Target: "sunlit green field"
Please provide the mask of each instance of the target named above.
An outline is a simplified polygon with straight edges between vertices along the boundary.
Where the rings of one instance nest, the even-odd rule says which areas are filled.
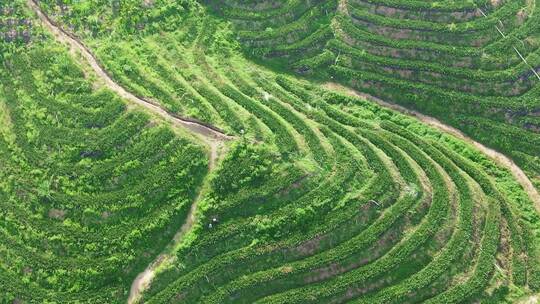
[[[360,0],[202,1],[189,0],[71,1],[42,0],[35,3],[17,0],[0,3],[0,303],[495,303],[536,303],[540,286],[540,78],[540,17],[535,0],[475,1]],[[388,108],[385,103],[397,104],[426,115],[419,119]],[[69,47],[65,41],[79,41],[81,46]]]

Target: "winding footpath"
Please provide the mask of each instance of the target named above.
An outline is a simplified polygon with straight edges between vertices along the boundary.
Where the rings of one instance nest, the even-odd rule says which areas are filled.
[[[143,294],[150,286],[159,268],[165,265],[169,265],[173,263],[175,259],[175,248],[182,242],[183,238],[192,228],[196,221],[195,213],[197,209],[197,202],[201,201],[205,194],[208,187],[208,178],[206,178],[196,198],[190,208],[189,212],[183,225],[163,252],[156,257],[153,262],[148,265],[146,269],[135,278],[131,286],[127,304],[134,304],[139,302]],[[219,157],[220,156],[225,154],[220,151],[223,147],[221,144],[216,146],[212,146],[212,149],[208,166],[208,172],[214,170]]]
[[[211,145],[216,142],[221,142],[234,139],[234,137],[227,135],[218,128],[191,118],[182,117],[175,113],[168,112],[157,104],[151,101],[133,94],[114,81],[107,71],[101,65],[98,60],[93,54],[78,38],[64,30],[53,21],[45,14],[34,0],[28,0],[27,4],[37,15],[44,25],[54,36],[59,42],[70,46],[72,50],[78,51],[84,58],[98,77],[103,80],[107,87],[126,100],[143,107],[160,116],[166,120],[184,128],[199,137],[207,143]]]
[[[36,14],[44,25],[54,36],[58,42],[68,45],[72,51],[76,51],[82,55],[99,79],[101,79],[107,87],[124,99],[134,104],[141,106],[176,126],[183,128],[191,133],[208,145],[210,149],[209,154],[208,173],[214,169],[224,147],[224,142],[234,139],[234,137],[228,135],[216,127],[207,124],[194,119],[182,117],[175,113],[168,112],[157,104],[151,101],[133,94],[114,81],[107,71],[101,66],[98,60],[88,48],[76,37],[55,24],[40,8],[34,0],[28,0],[27,4]],[[128,304],[137,303],[140,299],[142,294],[150,285],[156,273],[157,269],[167,263],[170,263],[174,258],[174,248],[182,242],[183,238],[192,228],[196,221],[195,215],[197,208],[197,204],[204,196],[207,187],[208,179],[206,179],[191,206],[186,219],[181,227],[165,250],[154,259],[147,268],[136,277],[131,285],[130,292],[128,299]]]
[[[80,53],[98,77],[111,90],[129,102],[141,106],[171,123],[188,131],[200,139],[210,147],[208,169],[210,173],[215,167],[225,148],[224,142],[234,139],[216,127],[190,118],[182,117],[175,113],[168,112],[155,102],[134,95],[113,80],[109,74],[102,66],[90,50],[76,37],[63,29],[52,21],[39,7],[34,0],[27,0],[28,5],[37,15],[44,25],[54,36],[59,42],[69,45],[72,51],[76,51]],[[504,155],[470,138],[457,129],[443,123],[436,119],[398,105],[387,102],[373,96],[359,92],[335,83],[328,83],[323,86],[329,89],[339,91],[374,102],[383,107],[391,109],[416,118],[422,122],[454,136],[469,143],[500,165],[508,169],[527,193],[534,204],[536,209],[540,214],[540,195],[524,172],[510,159]],[[184,223],[165,250],[141,273],[136,277],[132,284],[127,304],[133,304],[139,301],[144,291],[148,289],[159,268],[174,261],[174,248],[181,243],[185,236],[193,227],[196,221],[195,215],[197,208],[197,204],[204,196],[208,187],[208,179],[206,179],[192,205]],[[346,12],[343,0],[339,2],[341,11]]]

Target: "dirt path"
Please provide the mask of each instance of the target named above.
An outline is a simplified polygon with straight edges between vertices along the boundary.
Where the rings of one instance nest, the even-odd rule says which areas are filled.
[[[521,300],[517,303],[524,304],[538,304],[540,301],[540,295],[537,294]]]
[[[206,179],[191,207],[184,223],[171,242],[166,248],[153,262],[149,264],[147,268],[136,277],[131,286],[127,304],[133,304],[138,303],[142,296],[143,292],[149,288],[156,274],[158,268],[166,264],[174,261],[174,248],[181,243],[184,237],[191,229],[195,223],[196,218],[195,213],[197,209],[197,203],[204,197],[207,186],[208,179]],[[214,170],[220,155],[224,154],[219,152],[224,147],[220,144],[212,145],[211,147],[208,169],[208,173]]]
[[[452,135],[471,144],[498,164],[508,169],[526,192],[534,204],[536,209],[540,214],[540,195],[530,180],[522,170],[512,160],[501,153],[489,148],[465,135],[459,130],[443,123],[432,117],[424,115],[416,111],[410,110],[402,106],[384,101],[371,95],[356,91],[336,83],[327,83],[323,85],[327,88],[343,92],[353,96],[361,97],[376,103],[380,106],[394,110],[406,115],[414,117],[423,122],[444,132]]]
[[[106,70],[102,68],[97,59],[92,53],[81,41],[52,22],[41,10],[34,0],[27,0],[28,4],[41,20],[44,26],[50,30],[59,42],[69,45],[72,50],[78,51],[87,62],[95,73],[105,84],[109,88],[123,98],[146,109],[170,122],[187,130],[199,137],[210,146],[209,172],[213,170],[220,154],[219,151],[222,147],[222,142],[234,139],[215,127],[193,119],[182,117],[177,114],[168,112],[154,102],[135,95],[129,92],[113,80]],[[442,131],[448,133],[469,143],[487,155],[500,165],[508,168],[516,179],[528,194],[538,212],[540,212],[540,195],[523,171],[510,159],[502,154],[479,143],[468,137],[457,129],[444,124],[436,119],[408,109],[398,105],[389,103],[370,95],[358,92],[334,83],[329,83],[324,86],[332,89],[346,92],[351,95],[362,97],[374,102],[384,107],[392,109],[407,115],[415,117],[421,121]],[[173,255],[169,253],[167,249],[173,248],[182,241],[184,235],[190,231],[195,221],[195,212],[197,208],[197,203],[204,195],[205,185],[204,183],[199,193],[191,207],[185,222],[176,234],[164,253],[160,254],[143,272],[138,275],[132,284],[128,300],[129,304],[136,303],[140,298],[142,294],[150,285],[155,275],[156,269],[173,259]],[[339,8],[343,13],[347,13],[346,1],[342,0]]]
[[[350,16],[348,8],[348,5],[347,0],[339,0],[338,5],[338,12],[339,12],[347,16]]]
[[[78,51],[87,62],[95,73],[105,84],[108,88],[116,93],[123,98],[133,103],[141,106],[160,116],[166,120],[187,130],[196,135],[207,143],[211,145],[216,142],[231,140],[233,137],[227,135],[222,131],[215,127],[205,123],[190,118],[182,117],[180,115],[166,111],[155,102],[137,96],[129,92],[113,80],[109,74],[100,64],[97,59],[92,53],[80,40],[57,25],[44,14],[34,0],[27,0],[28,5],[37,15],[45,27],[51,31],[56,39],[61,43],[69,45],[72,50]]]
[[[210,173],[214,169],[221,154],[220,151],[224,147],[223,142],[234,139],[217,128],[194,119],[182,117],[175,113],[168,112],[155,102],[137,96],[129,92],[113,80],[113,79],[99,63],[97,59],[92,53],[80,40],[57,25],[44,14],[34,0],[27,0],[28,5],[37,15],[47,29],[51,31],[54,36],[59,42],[70,46],[70,50],[73,54],[80,53],[83,59],[87,61],[92,70],[105,85],[121,97],[135,104],[143,107],[155,114],[177,126],[184,128],[199,138],[210,147],[208,169]],[[128,303],[136,303],[140,299],[143,292],[147,290],[155,276],[157,269],[165,264],[170,262],[174,259],[173,250],[183,239],[183,238],[192,228],[196,220],[195,213],[197,209],[197,204],[203,197],[207,188],[208,179],[206,179],[201,187],[201,189],[190,208],[186,220],[171,242],[161,254],[141,273],[136,277],[131,286]]]

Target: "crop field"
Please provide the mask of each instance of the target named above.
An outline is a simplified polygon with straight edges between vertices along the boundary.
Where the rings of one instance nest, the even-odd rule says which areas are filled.
[[[540,155],[540,22],[535,0],[447,1],[385,0],[317,0],[247,1],[143,0],[117,1],[13,0],[0,7],[0,303],[538,303],[540,296]]]
[[[476,139],[509,155],[527,171],[536,184],[540,186],[540,136],[540,8],[536,0],[417,1],[406,0],[269,1],[256,5],[237,0],[223,1],[208,1],[218,15],[232,21],[247,54],[257,58],[264,58],[275,65],[287,65],[302,74],[318,74],[323,80],[334,80],[383,99],[398,103],[436,117],[460,129]],[[491,130],[496,130],[496,137],[492,134]]]

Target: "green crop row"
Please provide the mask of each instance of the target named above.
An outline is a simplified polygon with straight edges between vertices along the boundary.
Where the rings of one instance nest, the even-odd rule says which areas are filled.
[[[150,257],[162,248],[173,234],[171,228],[181,224],[186,215],[199,183],[206,173],[206,163],[201,148],[175,136],[166,128],[148,125],[148,117],[140,113],[127,111],[123,103],[110,92],[92,89],[82,70],[67,57],[65,50],[47,41],[12,53],[9,64],[0,67],[1,99],[9,113],[14,139],[9,152],[1,154],[3,167],[9,172],[8,179],[16,182],[9,186],[6,199],[2,200],[4,215],[0,230],[5,242],[1,245],[2,259],[0,280],[12,281],[1,290],[8,300],[18,299],[25,300],[38,299],[72,302],[81,297],[93,301],[117,302],[138,270],[145,267]]]
[[[284,273],[282,267],[274,269],[270,272],[267,271],[258,273],[254,276],[245,277],[237,282],[231,282],[228,286],[224,286],[220,294],[213,294],[211,299],[205,299],[204,302],[223,302],[226,295],[231,294],[238,294],[233,290],[245,289],[248,285],[251,291],[247,293],[243,293],[239,297],[245,301],[249,301],[249,297],[253,297],[256,290],[258,295],[263,292],[267,293],[273,290],[278,290],[284,287],[284,283],[280,283],[274,288],[270,288],[268,280],[275,280],[284,276],[297,276],[301,273],[319,266],[316,265],[323,265],[332,263],[332,261],[343,261],[347,255],[362,253],[358,248],[363,248],[376,239],[366,236],[373,235],[369,232],[379,230],[378,234],[390,228],[397,218],[395,218],[403,215],[403,210],[409,209],[414,200],[412,199],[405,199],[391,207],[393,211],[387,213],[376,221],[378,223],[370,227],[359,235],[348,241],[322,254],[312,256],[308,259],[304,259],[301,263],[292,263],[286,264],[286,268],[292,269]],[[399,164],[406,163],[400,160],[399,154],[396,154],[391,157]],[[297,278],[293,280],[288,280],[290,284],[298,284],[303,279]],[[412,173],[406,174],[410,169],[406,170],[406,167],[401,167],[400,172],[408,176]],[[265,288],[260,288],[263,284]]]
[[[421,30],[426,30],[439,32],[464,33],[482,30],[492,30],[494,26],[498,24],[498,19],[509,19],[510,16],[514,16],[521,7],[522,3],[519,1],[515,1],[510,3],[506,3],[486,18],[481,18],[466,22],[456,23],[452,26],[435,22],[431,22],[419,20],[408,20],[404,22],[400,20],[372,14],[367,11],[355,8],[349,9],[353,18],[363,20],[375,25],[406,29]]]
[[[441,1],[435,2],[427,1],[407,0],[403,1],[399,0],[362,0],[364,2],[398,8],[406,9],[425,10],[429,11],[431,10],[449,12],[455,11],[468,10],[476,8],[476,6],[480,6],[488,4],[488,1],[484,0],[466,1]]]

